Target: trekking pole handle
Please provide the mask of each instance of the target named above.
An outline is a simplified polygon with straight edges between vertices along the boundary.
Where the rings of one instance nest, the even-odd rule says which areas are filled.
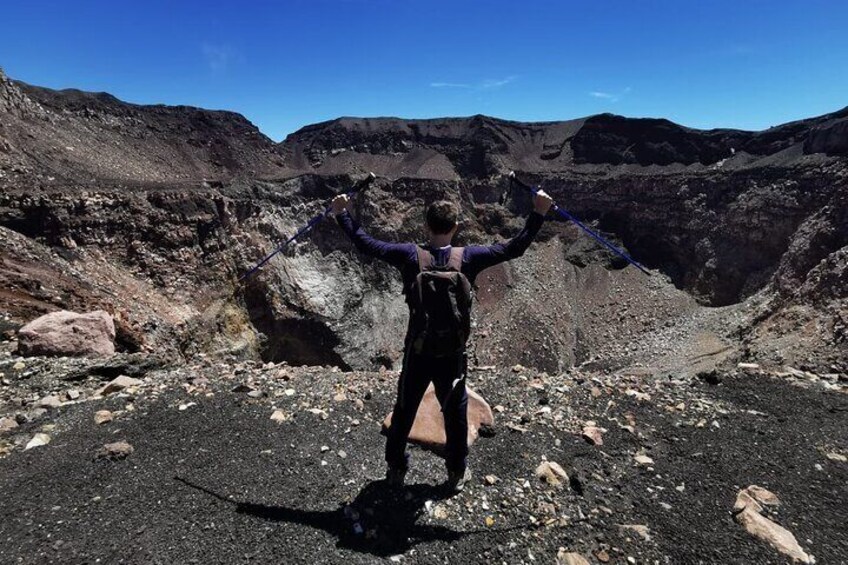
[[[377,178],[374,172],[369,172],[367,176],[356,183],[354,185],[349,191],[344,194],[351,198],[355,194],[363,190],[367,189],[371,182]],[[328,205],[324,212],[324,216],[328,215],[332,208],[332,205]]]
[[[530,192],[535,195],[539,192],[538,188],[528,185],[517,178],[515,171],[510,171],[509,176],[510,180],[515,183],[520,187]],[[560,210],[557,204],[554,201],[551,206],[551,209],[556,212]]]
[[[561,208],[554,202],[551,207],[559,216],[574,223],[578,227],[585,232],[599,243],[614,253],[618,255],[634,266],[646,275],[651,276],[651,273],[640,263],[634,259],[627,253],[617,247],[589,228],[578,219],[566,210]],[[539,190],[527,184],[518,179],[514,171],[511,171],[508,175],[511,181],[515,183],[522,188],[536,194]]]
[[[239,277],[239,283],[245,280],[256,272],[293,241],[312,229],[319,221],[328,215],[333,206],[328,205],[324,212],[314,217],[303,227],[281,244],[277,246],[273,252],[267,255],[257,264],[245,273]],[[372,172],[369,172],[368,176],[354,184],[350,191],[346,193],[350,197],[357,192],[366,188],[372,181],[376,179],[376,175]]]
[[[514,171],[510,171],[509,176],[510,180],[515,183],[520,187],[534,194],[538,193],[539,189],[535,187],[528,185],[522,181],[518,179]],[[556,207],[555,203],[552,207]]]

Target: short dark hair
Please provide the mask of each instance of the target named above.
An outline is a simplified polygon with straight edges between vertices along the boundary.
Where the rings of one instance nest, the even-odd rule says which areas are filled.
[[[456,206],[449,201],[443,200],[438,200],[429,205],[426,214],[426,223],[430,230],[435,234],[445,234],[450,232],[458,222],[458,211]]]

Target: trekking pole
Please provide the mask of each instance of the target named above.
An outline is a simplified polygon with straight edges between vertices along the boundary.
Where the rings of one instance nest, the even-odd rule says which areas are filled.
[[[574,216],[564,209],[553,203],[551,208],[564,219],[572,222],[589,235],[601,244],[630,263],[648,276],[652,275],[647,269],[625,252],[609,242],[601,236],[589,228]],[[538,193],[538,188],[532,187],[519,180],[513,170],[509,174],[510,180],[522,188],[529,191],[534,194]]]
[[[257,264],[239,278],[239,282],[242,282],[256,272],[263,266],[292,242],[312,229],[318,222],[329,214],[332,206],[328,205],[323,213],[319,214],[314,217],[304,226],[288,239],[280,245],[271,253],[266,256]],[[372,172],[369,172],[368,176],[354,184],[350,191],[345,194],[349,197],[366,188],[377,176]]]

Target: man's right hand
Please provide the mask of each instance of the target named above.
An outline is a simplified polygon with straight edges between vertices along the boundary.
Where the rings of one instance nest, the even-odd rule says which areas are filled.
[[[331,214],[335,216],[347,210],[350,200],[347,194],[342,194],[337,196],[332,200],[331,207]]]

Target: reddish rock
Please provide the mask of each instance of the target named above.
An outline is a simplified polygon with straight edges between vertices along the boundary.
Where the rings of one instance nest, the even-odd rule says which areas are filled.
[[[133,453],[134,449],[132,445],[125,441],[117,442],[106,444],[97,452],[96,457],[98,459],[120,460],[124,459]]]
[[[95,413],[94,418],[95,423],[99,425],[110,422],[115,418],[112,412],[108,410],[100,410]]]
[[[564,548],[560,548],[556,557],[556,565],[590,565],[589,561],[579,554],[575,552],[566,552]]]
[[[13,418],[5,417],[0,419],[0,433],[8,432],[18,427],[18,423]]]
[[[106,357],[114,354],[115,327],[112,317],[103,310],[82,314],[66,311],[53,312],[37,318],[20,329],[18,333],[18,353],[27,356],[73,356]]]
[[[143,384],[143,381],[123,375],[117,377],[99,389],[96,394],[101,396],[105,396],[131,387],[135,387]]]
[[[446,444],[446,435],[444,429],[444,420],[432,383],[426,391],[420,405],[409,437],[409,441],[441,454]],[[479,436],[479,431],[482,426],[492,426],[494,422],[493,414],[489,405],[481,396],[468,388],[468,446],[472,445]],[[383,421],[383,434],[390,427],[392,415],[391,412]]]
[[[567,484],[570,481],[566,471],[557,463],[553,461],[544,461],[536,468],[535,473],[537,477],[552,486],[560,486],[563,482]]]
[[[588,425],[584,427],[582,433],[582,437],[590,444],[598,446],[603,445],[603,433],[607,430],[596,426]]]
[[[815,563],[814,559],[801,548],[793,533],[758,513],[754,507],[747,507],[736,515],[736,520],[751,535],[758,538],[772,546],[775,550],[788,556],[795,562],[806,563]]]
[[[755,485],[753,485],[739,491],[734,507],[735,519],[749,534],[767,543],[779,552],[791,558],[793,562],[808,563],[815,563],[815,559],[801,548],[794,535],[790,531],[762,515],[762,505],[776,506],[780,504],[778,497],[773,493]]]

